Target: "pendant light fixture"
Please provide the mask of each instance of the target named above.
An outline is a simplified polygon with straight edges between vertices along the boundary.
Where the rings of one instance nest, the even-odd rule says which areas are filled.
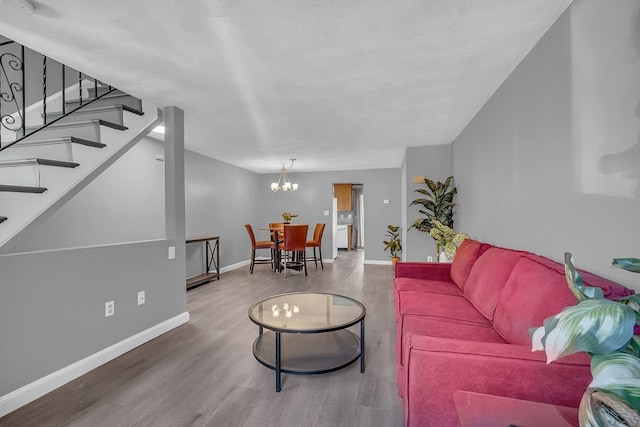
[[[287,170],[283,163],[281,173],[279,177],[278,182],[271,183],[271,189],[274,193],[281,189],[284,191],[297,191],[298,187],[298,183],[291,183],[287,174]],[[293,165],[296,159],[294,158],[290,158],[291,164],[289,168],[290,170]]]

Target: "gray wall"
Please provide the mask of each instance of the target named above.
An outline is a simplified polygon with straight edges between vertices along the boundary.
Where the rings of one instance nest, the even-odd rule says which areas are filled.
[[[220,262],[224,268],[250,259],[250,240],[243,225],[248,223],[256,227],[259,222],[261,205],[258,201],[263,193],[268,190],[261,187],[259,175],[208,157],[187,150],[185,159],[186,175],[186,236],[191,237],[214,235],[220,236]],[[202,273],[204,266],[203,244],[193,244],[187,245],[187,275],[191,276]]]
[[[640,275],[609,268],[613,257],[640,257],[640,52],[640,3],[634,0],[607,2],[595,0],[575,0],[453,143],[453,167],[458,189],[457,227],[475,237],[499,245],[526,249],[560,261],[565,251],[572,252],[578,266],[640,289]]]
[[[426,261],[428,256],[436,257],[435,241],[426,232],[422,232],[415,229],[407,230],[416,219],[425,217],[418,211],[424,207],[420,205],[407,207],[414,199],[425,198],[422,194],[414,192],[418,189],[427,189],[423,180],[421,184],[414,184],[414,176],[422,176],[435,181],[443,181],[448,177],[453,175],[452,168],[452,145],[436,145],[438,146],[408,147],[405,154],[405,172],[406,184],[405,188],[406,206],[406,236],[403,240],[403,261]],[[457,209],[454,207],[454,228],[459,231],[456,223],[457,217]]]
[[[266,225],[270,222],[282,222],[281,213],[286,211],[299,214],[292,222],[307,223],[311,226],[318,222],[326,223],[322,246],[323,258],[331,258],[333,241],[331,230],[331,216],[324,216],[324,211],[332,211],[333,183],[356,183],[363,184],[364,210],[365,261],[389,261],[390,255],[384,251],[382,242],[388,224],[400,224],[402,212],[400,169],[377,169],[349,171],[296,173],[292,171],[289,176],[292,182],[299,183],[300,189],[296,192],[270,192],[270,183],[277,179],[278,174],[260,174],[259,209],[258,225]],[[389,200],[390,204],[384,204],[383,200]]]
[[[54,248],[49,250],[26,253],[16,253],[0,256],[0,369],[0,397],[67,366],[186,311],[185,283],[184,220],[184,159],[181,110],[165,107],[165,125],[168,129],[166,158],[163,171],[171,185],[164,185],[164,239],[134,243],[136,235],[126,236],[125,242],[74,249]],[[146,223],[145,211],[127,213],[131,216],[114,218],[112,214],[99,210],[92,227],[112,227],[114,223]],[[74,224],[72,216],[66,224],[55,219],[52,226],[64,226],[72,236],[77,229],[90,230],[92,226]],[[43,245],[51,246],[55,230],[42,229]],[[104,314],[105,302],[115,300],[115,315],[107,319]],[[137,306],[137,291],[146,291],[146,304]],[[176,246],[176,258],[168,261],[167,252],[170,245]],[[103,198],[113,193],[118,193],[118,189],[111,189]],[[76,206],[81,209],[87,207],[77,201]],[[136,234],[133,227],[122,225]],[[164,182],[161,174],[158,185]]]

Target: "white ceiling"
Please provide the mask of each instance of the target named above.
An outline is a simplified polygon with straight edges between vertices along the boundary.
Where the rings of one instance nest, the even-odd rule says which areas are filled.
[[[78,0],[32,1],[36,11],[30,17],[14,6],[22,0],[0,0],[0,34],[160,106],[176,105],[185,111],[185,140],[187,148],[258,173],[276,172],[292,157],[297,158],[293,171],[321,171],[400,167],[406,146],[450,144],[572,0],[263,0]]]

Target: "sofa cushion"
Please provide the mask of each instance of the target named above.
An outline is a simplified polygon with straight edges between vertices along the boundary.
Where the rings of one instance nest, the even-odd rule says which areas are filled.
[[[420,316],[406,315],[396,319],[396,363],[398,387],[399,394],[402,395],[404,386],[403,382],[404,378],[403,371],[404,362],[403,357],[403,346],[407,339],[408,335],[419,335],[463,340],[468,341],[475,341],[501,343],[505,343],[505,341],[495,330],[490,324],[483,324],[463,322],[456,320],[437,318],[426,316]]]
[[[516,264],[504,288],[495,311],[493,323],[495,328],[502,337],[511,344],[530,345],[531,341],[529,328],[542,326],[544,319],[556,314],[566,307],[577,304],[577,299],[570,290],[567,285],[564,273],[548,266],[531,257],[523,257]]]
[[[403,277],[394,278],[394,293],[410,290],[461,296],[463,294],[460,290],[454,283],[450,281],[419,279]]]
[[[490,322],[478,312],[468,300],[462,296],[457,296],[415,291],[403,291],[396,294],[396,317],[406,315],[417,315],[434,317],[483,324],[490,324]]]
[[[493,319],[495,308],[498,302],[502,290],[516,262],[525,254],[524,252],[502,248],[492,247],[487,250],[475,263],[465,285],[464,292],[465,297],[472,303],[477,310],[489,320]]]
[[[598,287],[602,289],[604,297],[608,299],[614,300],[634,294],[634,290],[628,288],[622,285],[581,269],[577,269],[583,278],[583,282],[585,286]],[[556,262],[541,256],[533,254],[527,254],[527,257],[539,262],[550,267],[565,275],[564,264]]]
[[[451,266],[450,273],[451,280],[462,290],[474,264],[480,255],[486,251],[492,245],[485,244],[469,238],[461,243],[456,253]]]

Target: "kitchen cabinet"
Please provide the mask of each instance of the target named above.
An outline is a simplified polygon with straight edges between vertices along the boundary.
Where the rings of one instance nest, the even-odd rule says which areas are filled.
[[[337,200],[337,211],[352,211],[352,184],[334,184],[334,196]]]

